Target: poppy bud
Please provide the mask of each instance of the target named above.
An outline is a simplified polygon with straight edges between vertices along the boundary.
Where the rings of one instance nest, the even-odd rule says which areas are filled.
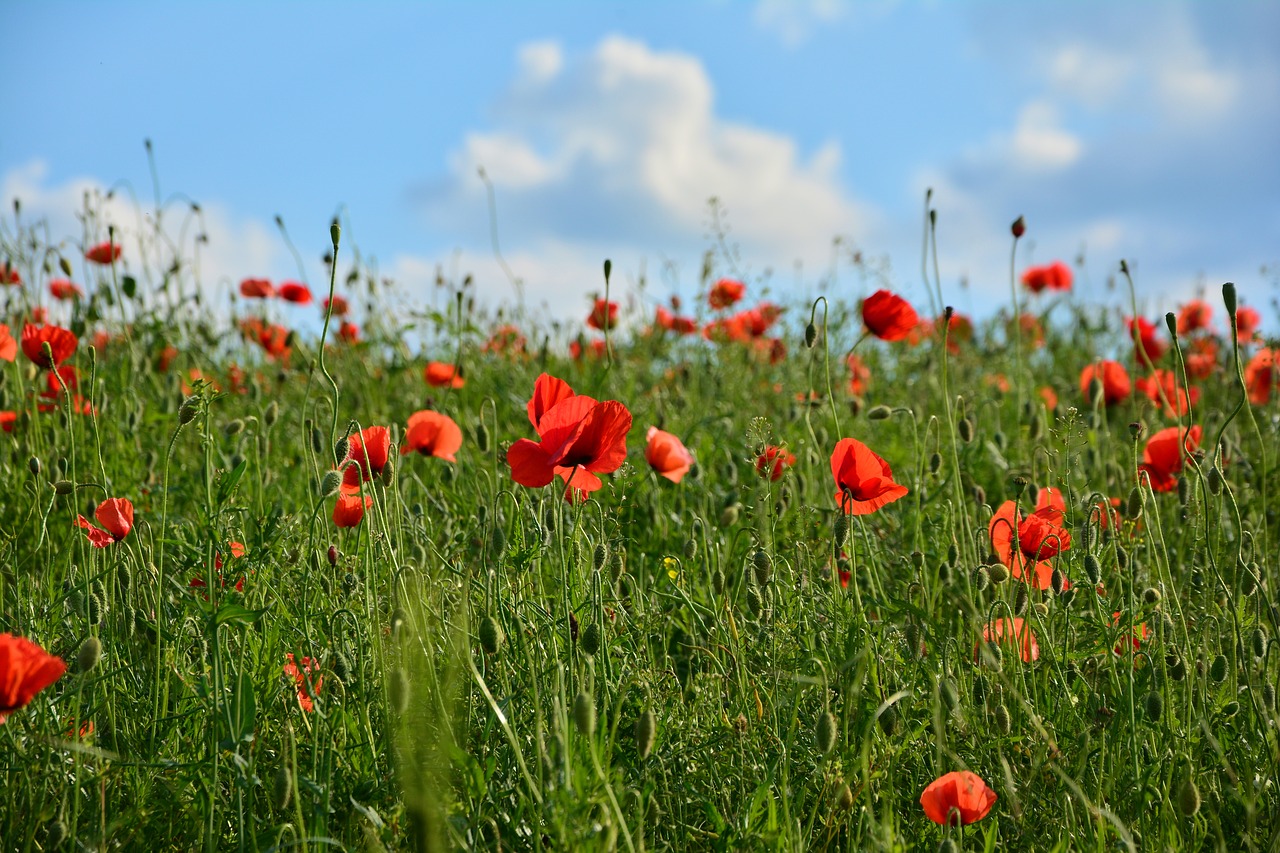
[[[273,775],[272,784],[272,803],[278,811],[284,811],[290,803],[293,785],[292,775],[286,767],[279,767]]]
[[[686,541],[683,550],[684,559],[691,559],[697,554],[697,543],[696,539],[692,537]]]
[[[1234,283],[1228,282],[1223,284],[1222,289],[1223,298],[1227,313],[1230,317],[1235,318],[1237,307],[1237,300],[1236,289]]]
[[[997,705],[994,711],[994,717],[997,729],[1003,734],[1008,734],[1011,730],[1011,717],[1008,708],[1002,703]]]
[[[198,412],[199,399],[195,396],[190,396],[185,399],[181,405],[178,412],[178,417],[179,425],[182,426],[189,424],[196,416]]]
[[[320,492],[322,497],[328,497],[336,493],[340,488],[342,481],[342,476],[340,472],[336,471],[330,471],[325,474],[320,483]]]
[[[977,593],[984,592],[990,582],[990,576],[986,566],[978,566],[973,572],[971,576],[971,583]]]
[[[601,646],[601,631],[598,623],[594,622],[586,626],[581,636],[580,647],[583,652],[590,656],[595,656],[598,652]]]
[[[1049,615],[1050,609],[1048,601],[1041,601],[1034,604],[1033,608],[1038,615],[1042,618],[1046,618]]]
[[[656,739],[656,720],[652,708],[646,708],[636,719],[634,730],[634,735],[638,754],[642,760],[648,757],[652,750]]]
[[[1257,592],[1259,581],[1259,577],[1256,571],[1251,567],[1247,567],[1242,571],[1240,585],[1242,594],[1246,596],[1251,596]]]
[[[824,755],[829,754],[834,748],[837,735],[837,727],[835,718],[830,712],[824,710],[819,716],[816,727],[816,744],[820,753]]]
[[[1051,575],[1051,587],[1055,595],[1060,595],[1065,591],[1067,582],[1065,574],[1059,569],[1055,568]]]
[[[1019,239],[1025,234],[1026,228],[1025,220],[1023,216],[1019,216],[1011,225],[1011,232],[1015,239]]]
[[[77,657],[77,662],[80,672],[87,673],[95,667],[100,659],[102,651],[102,644],[97,636],[89,636],[80,647]]]
[[[389,622],[391,633],[393,638],[397,638],[406,625],[408,615],[403,608],[397,607],[392,611]]]
[[[1117,545],[1116,550],[1117,565],[1122,570],[1127,569],[1129,564],[1129,555],[1126,549],[1121,546]]]
[[[489,431],[485,423],[482,420],[475,429],[475,438],[477,447],[481,453],[487,453],[490,446],[490,436]]]
[[[878,718],[877,722],[882,732],[887,736],[891,737],[897,734],[901,728],[901,722],[899,713],[896,705],[889,705]]]
[[[233,438],[245,430],[245,423],[243,419],[237,418],[226,423],[223,429],[224,435],[228,438]]]
[[[403,714],[408,707],[409,695],[409,682],[407,674],[402,667],[397,667],[391,671],[388,689],[388,697],[391,710],[397,715]]]
[[[313,452],[319,454],[323,451],[324,443],[323,435],[318,427],[311,427],[311,439]]]
[[[601,571],[604,567],[608,553],[605,543],[600,543],[595,548],[593,554],[593,569],[597,572]]]
[[[1126,515],[1129,519],[1134,520],[1140,518],[1143,510],[1144,502],[1144,496],[1141,489],[1135,485],[1130,491],[1125,505]]]
[[[381,473],[381,480],[383,484],[389,487],[395,482],[395,460],[393,456],[387,460]],[[445,471],[450,471],[454,470],[452,466],[448,466]]]
[[[1261,627],[1256,627],[1251,634],[1251,647],[1255,657],[1260,658],[1265,656],[1267,641],[1265,630]]]
[[[806,348],[811,348],[815,345],[817,337],[817,328],[813,322],[809,322],[806,326],[804,333],[804,340]]]
[[[1041,437],[1043,429],[1043,423],[1038,413],[1031,416],[1028,427],[1029,438],[1034,441]]]
[[[954,682],[949,678],[943,678],[940,682],[939,687],[939,691],[941,699],[946,709],[952,713],[958,713],[960,706],[960,702],[958,693]]]
[[[841,514],[837,516],[833,526],[833,540],[836,550],[842,547],[846,539],[849,529],[850,522],[848,514]]]
[[[492,614],[485,616],[480,624],[478,633],[481,646],[487,654],[493,655],[499,652],[503,643],[505,636],[500,624]]]
[[[1201,795],[1193,778],[1189,775],[1179,787],[1177,794],[1178,807],[1186,817],[1192,817],[1197,814],[1201,806]]]
[[[962,441],[966,443],[972,442],[974,435],[974,428],[972,422],[966,417],[961,417],[957,424],[957,432]]]
[[[1006,581],[1010,576],[1009,570],[1003,563],[995,563],[987,567],[989,576],[992,583],[998,585]]]
[[[53,483],[54,490],[57,495],[64,496],[71,494],[74,490],[74,485],[71,481],[64,479],[59,479]]]
[[[336,220],[331,223],[330,230],[330,235],[332,244],[334,247],[335,253],[340,241],[341,231],[340,225]]]
[[[596,717],[596,711],[593,701],[589,694],[584,691],[578,693],[573,704],[573,716],[574,722],[579,732],[590,738],[594,732]]]
[[[886,405],[880,404],[873,407],[868,411],[867,416],[868,420],[881,420],[889,418],[892,413],[891,409]]]
[[[755,579],[760,586],[766,586],[771,578],[772,568],[772,561],[770,555],[762,548],[758,548],[755,552],[752,559]]]
[[[327,548],[326,557],[329,564],[332,567],[336,566],[340,555],[337,546],[332,544]]]
[[[835,804],[838,810],[844,812],[850,811],[853,807],[855,803],[853,793],[847,783],[842,785],[835,800]]]
[[[609,564],[610,575],[615,585],[625,571],[625,551],[620,548],[615,548],[610,555]]]
[[[1224,654],[1219,654],[1213,660],[1209,669],[1209,673],[1212,680],[1216,683],[1222,683],[1226,678],[1228,667],[1228,660]]]
[[[1144,710],[1147,717],[1151,722],[1157,722],[1161,719],[1163,712],[1163,697],[1159,692],[1153,691],[1146,695],[1144,702]]]
[[[938,844],[937,853],[959,853],[959,849],[955,841],[949,837],[944,839]],[[1021,236],[1016,233],[1015,231],[1015,236]]]
[[[345,436],[337,441],[334,447],[334,456],[337,463],[340,464],[346,460],[349,454],[350,446],[349,437]]]
[[[273,399],[266,408],[263,415],[263,422],[269,428],[273,426],[278,421],[280,409],[278,401]]]
[[[39,457],[31,456],[28,460],[27,466],[32,476],[37,477],[40,475],[42,467]]]
[[[1177,480],[1177,493],[1179,502],[1182,507],[1187,507],[1192,496],[1192,482],[1190,478],[1182,477]]]
[[[763,611],[763,603],[759,592],[753,587],[748,587],[746,594],[746,601],[748,609],[752,616],[759,619]]]
[[[929,459],[929,469],[931,474],[937,474],[941,467],[942,459],[941,454],[935,451],[931,455]]]
[[[1210,467],[1209,471],[1206,478],[1207,486],[1211,494],[1216,495],[1220,494],[1222,490],[1224,482],[1222,473],[1218,466],[1215,465]]]
[[[739,504],[734,503],[727,506],[722,510],[719,519],[720,527],[725,528],[730,527],[737,523],[739,516],[740,508]]]

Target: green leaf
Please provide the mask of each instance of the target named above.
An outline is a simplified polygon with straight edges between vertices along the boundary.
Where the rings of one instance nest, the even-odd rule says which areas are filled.
[[[218,505],[224,504],[230,497],[247,468],[247,459],[241,461],[234,469],[221,473],[218,478],[216,501]]]
[[[255,623],[266,613],[268,608],[257,610],[249,609],[238,603],[227,603],[222,605],[212,617],[211,627],[230,623],[244,625]]]

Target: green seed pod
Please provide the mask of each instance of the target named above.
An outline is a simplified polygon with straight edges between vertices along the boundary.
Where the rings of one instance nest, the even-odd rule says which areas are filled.
[[[277,811],[283,811],[287,809],[291,800],[293,785],[293,776],[287,767],[278,767],[272,776],[272,802]]]
[[[762,548],[757,548],[752,557],[752,562],[756,583],[763,587],[768,584],[772,574],[772,560],[769,554]]]
[[[1200,793],[1193,777],[1188,776],[1179,787],[1177,794],[1177,801],[1180,811],[1187,817],[1194,817],[1200,809],[1202,802]]]
[[[1010,733],[1011,729],[1011,716],[1007,707],[1002,703],[997,705],[994,711],[994,720],[998,731],[1002,734],[1006,735]]]
[[[828,711],[822,711],[818,718],[815,732],[817,748],[821,754],[828,755],[834,748],[837,736],[837,725],[834,716]]]
[[[1001,563],[993,563],[986,568],[990,579],[993,584],[1000,585],[1010,578],[1009,568]]]
[[[1144,602],[1148,605],[1158,605],[1162,598],[1162,595],[1159,589],[1154,587],[1149,587],[1144,590],[1142,595]]]
[[[1252,650],[1255,657],[1260,658],[1264,657],[1266,652],[1267,640],[1265,630],[1259,626],[1254,629],[1251,633],[1250,640]]]
[[[80,672],[87,673],[94,669],[100,659],[102,651],[102,644],[98,637],[90,636],[82,644],[77,655],[77,662]]]
[[[1144,505],[1144,496],[1142,490],[1135,486],[1130,491],[1125,504],[1125,509],[1126,517],[1132,520],[1135,520],[1141,517]]]
[[[481,646],[485,652],[491,655],[496,655],[502,647],[505,637],[503,629],[496,618],[491,614],[485,616],[480,623],[478,633]]]
[[[390,674],[388,689],[389,704],[392,712],[398,716],[403,714],[408,707],[410,687],[407,674],[402,667],[395,667]]]
[[[1100,583],[1101,577],[1101,565],[1097,557],[1092,554],[1086,554],[1084,561],[1084,570],[1091,584],[1095,586]]]
[[[1014,611],[1015,615],[1020,616],[1024,615],[1029,605],[1029,595],[1028,588],[1026,584],[1019,585],[1015,596]]]
[[[882,732],[887,736],[892,737],[898,734],[901,729],[901,721],[900,716],[896,704],[888,706],[878,718],[877,722]]]
[[[984,592],[990,583],[990,576],[986,566],[979,566],[972,572],[971,579],[971,583],[976,592]]]
[[[599,572],[603,570],[607,559],[608,553],[607,546],[603,543],[597,544],[593,552],[593,567],[594,571]]]
[[[935,475],[939,472],[942,465],[942,458],[941,454],[935,451],[930,456],[928,465],[930,473]]]
[[[813,348],[817,340],[818,332],[816,325],[810,321],[806,326],[804,332],[804,341],[806,348]]]
[[[993,640],[983,643],[983,651],[984,649],[983,661],[984,665],[997,672],[1002,669],[1003,659],[1003,650],[1001,645],[997,641]]]
[[[581,650],[588,655],[593,656],[597,654],[601,646],[602,641],[601,630],[598,623],[593,622],[585,627],[579,643]]]
[[[1144,703],[1144,708],[1147,718],[1152,722],[1158,722],[1162,717],[1164,704],[1162,694],[1153,690],[1145,696]]]
[[[654,746],[656,738],[656,719],[652,708],[645,708],[637,718],[634,727],[634,736],[639,757],[643,760],[649,756]]]
[[[966,417],[961,417],[957,423],[957,432],[961,440],[968,444],[974,440],[974,427],[972,422]]]
[[[875,421],[883,420],[892,416],[892,410],[887,405],[879,404],[871,408],[867,413],[867,419]]]
[[[1240,578],[1240,589],[1242,594],[1247,597],[1253,595],[1257,592],[1259,584],[1259,577],[1252,567],[1246,567],[1242,572]]]
[[[579,732],[588,737],[593,736],[596,720],[596,710],[591,696],[584,691],[578,693],[573,704],[573,716],[574,722]]]

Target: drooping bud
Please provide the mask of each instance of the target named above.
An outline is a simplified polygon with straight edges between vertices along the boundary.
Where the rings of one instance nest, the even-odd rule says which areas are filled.
[[[874,421],[883,420],[888,418],[892,415],[892,410],[888,406],[883,404],[879,404],[871,408],[867,413],[867,418]]]
[[[505,637],[502,627],[494,616],[490,614],[485,616],[481,621],[478,632],[480,644],[484,651],[491,655],[497,654],[500,650]]]
[[[77,655],[77,663],[80,672],[87,673],[96,667],[100,659],[102,651],[102,644],[98,637],[90,636],[82,644]]]
[[[340,472],[331,470],[327,472],[321,480],[320,485],[320,492],[322,497],[327,497],[331,496],[337,492],[341,486],[342,482],[342,476]]]
[[[408,707],[410,686],[407,674],[402,667],[397,667],[391,671],[388,689],[388,696],[390,707],[393,713],[397,715],[403,714]]]
[[[594,657],[598,652],[601,646],[602,639],[600,626],[596,621],[586,626],[581,636],[579,646],[584,653]]]
[[[590,695],[583,690],[576,695],[573,705],[573,717],[575,725],[580,733],[588,737],[593,736],[596,720],[596,711],[594,703]]]
[[[1177,801],[1180,811],[1187,817],[1192,817],[1198,813],[1202,802],[1200,793],[1193,777],[1188,776],[1179,787],[1177,794]]]
[[[835,718],[830,712],[825,710],[819,714],[815,731],[816,744],[820,753],[824,755],[829,754],[834,748],[837,735],[837,727]]]
[[[656,719],[652,708],[645,708],[636,719],[634,730],[634,735],[638,754],[642,760],[648,757],[654,746],[656,735]]]
[[[272,784],[272,802],[277,811],[283,811],[287,809],[291,800],[293,785],[293,778],[287,767],[280,767],[273,773]]]
[[[816,342],[818,333],[815,324],[812,322],[808,322],[804,331],[804,341],[806,348],[813,348]]]

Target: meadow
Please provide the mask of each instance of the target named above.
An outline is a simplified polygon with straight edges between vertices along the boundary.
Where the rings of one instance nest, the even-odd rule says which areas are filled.
[[[393,289],[331,228],[326,281],[200,280],[198,207],[175,202],[138,227],[104,221],[100,199],[88,199],[79,235],[54,235],[16,209],[0,224],[0,471],[0,747],[6,782],[0,817],[3,850],[717,850],[1276,849],[1280,843],[1277,612],[1277,370],[1256,309],[1268,295],[1228,284],[1166,316],[1145,316],[1124,262],[1105,303],[1076,298],[1071,264],[1024,267],[1017,255],[1027,224],[1013,223],[1007,303],[981,323],[950,310],[935,264],[899,280],[850,256],[823,283],[822,299],[798,305],[739,272],[716,244],[683,303],[608,268],[583,288],[581,320],[565,324],[493,298],[508,285],[443,274],[413,310],[386,309]]]

